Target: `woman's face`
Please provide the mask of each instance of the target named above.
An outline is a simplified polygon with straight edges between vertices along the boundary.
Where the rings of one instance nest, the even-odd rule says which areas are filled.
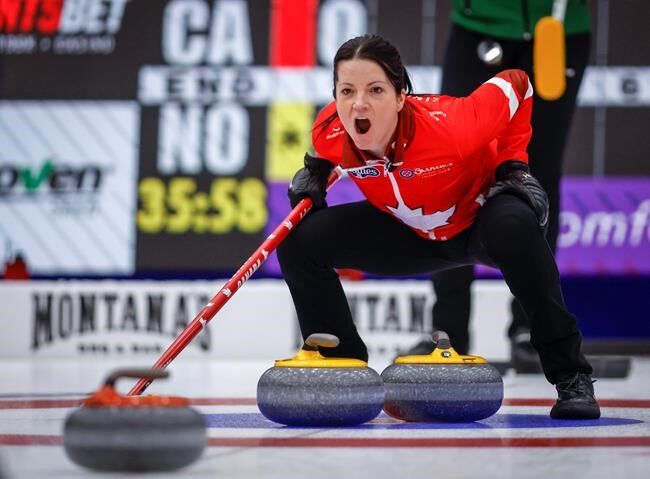
[[[405,99],[405,91],[398,94],[381,67],[373,61],[364,59],[353,59],[339,62],[338,67],[338,80],[335,88],[337,112],[347,132],[359,149],[369,151],[378,157],[382,158],[388,144],[391,140],[398,121],[398,113],[403,107]]]

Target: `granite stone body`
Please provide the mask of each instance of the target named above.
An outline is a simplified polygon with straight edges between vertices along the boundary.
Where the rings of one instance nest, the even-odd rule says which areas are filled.
[[[503,381],[497,369],[488,364],[391,364],[381,374],[385,387],[385,396],[384,411],[391,416],[405,421],[422,422],[448,421],[453,422],[471,422],[486,418],[496,413],[503,401]]]
[[[190,464],[201,455],[207,443],[206,424],[202,415],[192,408],[184,407],[81,407],[68,416],[65,423],[63,439],[65,452],[72,461],[86,468],[103,471],[130,471],[137,472],[174,470]]]
[[[291,426],[315,427],[326,426],[347,426],[360,424],[375,418],[381,411],[384,399],[384,388],[380,375],[371,368],[287,367],[274,367],[267,370],[260,378],[257,388],[257,398],[258,406],[263,415],[272,421]]]

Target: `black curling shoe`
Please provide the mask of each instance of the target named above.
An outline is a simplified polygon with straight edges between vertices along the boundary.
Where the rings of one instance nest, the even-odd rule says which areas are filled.
[[[594,395],[593,382],[590,375],[582,373],[578,373],[574,376],[560,381],[555,385],[558,393],[558,399],[556,403],[550,411],[550,417],[554,419],[596,419],[600,417],[600,409]]]

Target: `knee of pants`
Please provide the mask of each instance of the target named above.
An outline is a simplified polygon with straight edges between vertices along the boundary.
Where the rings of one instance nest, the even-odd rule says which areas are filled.
[[[288,266],[295,262],[296,260],[304,255],[301,249],[300,244],[299,230],[293,230],[277,248],[277,255],[280,265],[283,270]]]
[[[479,221],[479,230],[482,243],[490,256],[496,258],[505,254],[510,255],[520,252],[529,253],[531,249],[539,246],[539,241],[544,241],[544,234],[538,223],[537,217],[531,207],[522,200],[511,195],[500,195],[489,201],[485,206]]]
[[[283,271],[288,267],[294,264],[302,262],[308,257],[312,257],[317,252],[313,248],[317,248],[320,243],[317,234],[315,237],[314,228],[310,228],[310,217],[306,217],[299,225],[294,228],[281,244],[277,247],[277,253],[279,262]]]

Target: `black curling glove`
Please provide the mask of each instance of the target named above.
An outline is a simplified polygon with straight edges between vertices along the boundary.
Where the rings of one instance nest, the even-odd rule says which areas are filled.
[[[531,175],[528,165],[523,162],[516,160],[510,160],[503,163],[496,169],[495,176],[497,182],[489,191],[487,195],[488,199],[503,193],[511,194],[519,197],[531,206],[537,217],[540,227],[545,230],[548,226],[549,210],[549,200],[545,191],[537,179]]]
[[[334,167],[332,163],[324,159],[312,156],[306,153],[304,159],[304,167],[297,171],[293,178],[289,187],[288,195],[292,209],[304,198],[309,196],[312,200],[314,210],[321,209],[327,206],[325,199],[327,183],[329,175]]]

